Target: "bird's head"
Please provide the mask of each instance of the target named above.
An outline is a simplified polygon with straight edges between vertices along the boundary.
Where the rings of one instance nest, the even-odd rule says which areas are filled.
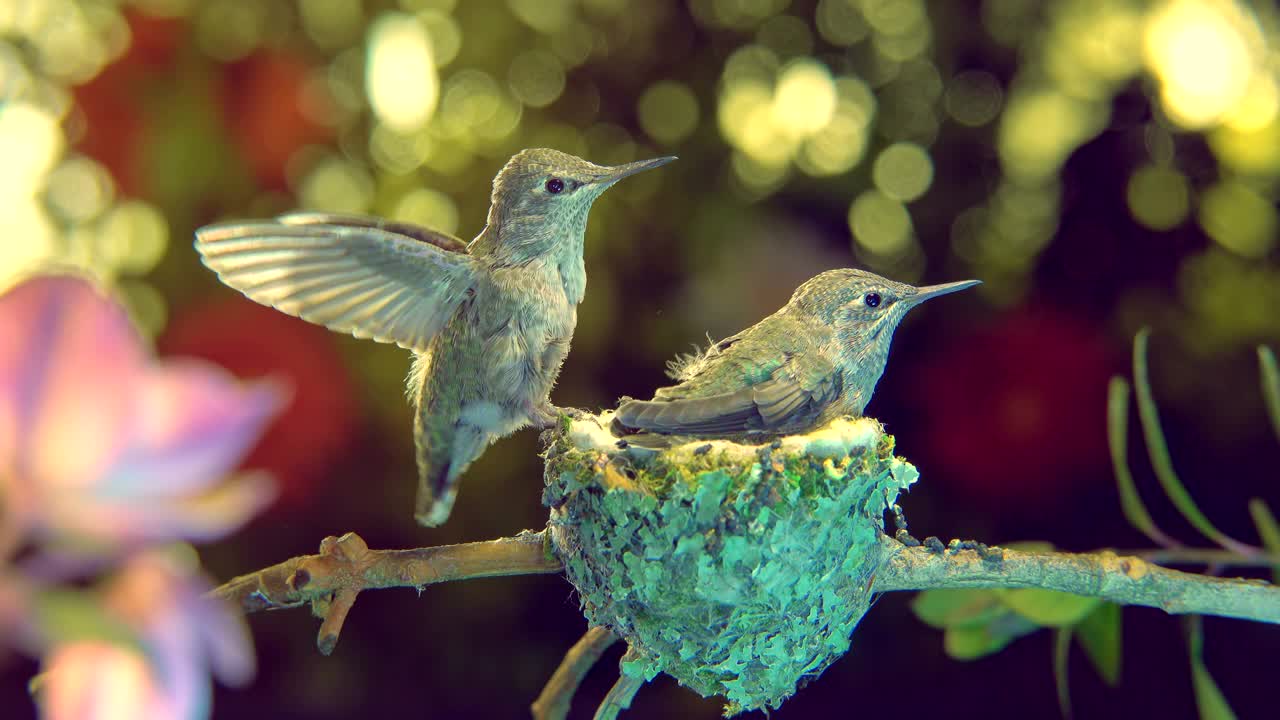
[[[495,178],[488,221],[490,231],[498,234],[495,245],[518,261],[523,256],[532,257],[552,251],[558,243],[580,243],[585,230],[588,212],[594,200],[615,183],[633,174],[665,164],[676,158],[665,157],[614,166],[601,166],[557,150],[539,148],[524,150],[513,156]]]
[[[863,270],[839,269],[822,273],[803,284],[794,294],[790,304],[800,311],[814,315],[835,329],[842,345],[858,352],[874,352],[882,358],[886,356],[893,332],[901,320],[910,309],[930,299],[978,285],[980,281],[972,280],[920,287],[894,281]]]

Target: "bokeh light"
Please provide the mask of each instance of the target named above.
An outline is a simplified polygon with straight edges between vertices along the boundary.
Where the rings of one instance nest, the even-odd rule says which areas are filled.
[[[919,145],[904,142],[891,145],[884,149],[877,157],[874,163],[872,176],[876,187],[887,195],[901,202],[909,202],[921,196],[928,190],[933,178],[933,165],[928,153]]]
[[[97,256],[96,260],[123,273],[139,275],[149,272],[159,263],[167,248],[169,229],[165,217],[151,205],[136,201],[125,201],[110,210],[102,219],[96,243]]]
[[[366,169],[356,163],[334,156],[328,156],[319,161],[314,169],[308,173],[298,189],[301,207],[337,212],[360,213],[367,212],[372,203],[374,190],[373,181]]]
[[[1105,121],[1105,110],[1095,104],[1056,91],[1044,91],[1034,94],[1021,94],[1010,99],[1000,128],[999,149],[1006,173],[1015,177],[1033,180],[1056,174],[1071,152],[1086,140],[1101,130]]]
[[[551,53],[535,49],[517,56],[512,61],[509,72],[509,85],[516,98],[528,106],[537,108],[544,107],[557,99],[565,88],[565,77],[564,70],[559,59]]]
[[[864,39],[870,30],[862,14],[858,9],[855,0],[820,0],[815,11],[815,20],[817,28],[824,40],[835,46],[850,46]]]
[[[1236,180],[1228,180],[1216,184],[1204,192],[1201,199],[1198,219],[1208,235],[1227,249],[1248,258],[1262,258],[1275,247],[1277,223],[1275,204],[1265,199],[1243,182]]]
[[[911,219],[906,209],[900,201],[877,190],[870,190],[859,195],[850,206],[849,223],[857,243],[876,255],[895,255],[908,250],[911,240]]]
[[[366,80],[371,107],[380,120],[392,129],[403,132],[412,131],[422,126],[434,111],[438,99],[439,91],[429,35],[417,18],[402,13],[387,13],[377,19],[370,28],[369,51]]]
[[[15,198],[35,191],[43,186],[47,174],[61,155],[64,143],[57,118],[49,110],[21,101],[8,103],[0,108],[0,156],[6,159],[0,167],[0,196]]]
[[[1251,49],[1260,39],[1255,31],[1250,33],[1249,22],[1230,0],[1172,0],[1156,10],[1146,28],[1145,47],[1147,62],[1160,82],[1164,107],[1173,121],[1186,128],[1201,128],[1219,119],[1243,98],[1251,83],[1254,65]]]
[[[699,119],[699,108],[697,98],[691,89],[685,84],[671,81],[661,81],[648,87],[640,98],[637,109],[639,122],[646,133],[655,139],[666,144],[675,144],[687,137],[696,129]]]
[[[1138,169],[1131,175],[1127,190],[1128,203],[1135,219],[1152,230],[1168,230],[1182,223],[1187,216],[1189,209],[1189,188],[1186,178],[1175,169],[1156,165],[1150,165]]]
[[[829,123],[836,109],[836,91],[829,71],[819,63],[807,60],[791,62],[781,70],[773,95],[771,113],[773,123],[785,133],[806,136],[811,135]]]
[[[402,196],[395,204],[391,217],[397,220],[418,224],[452,234],[458,231],[459,219],[456,203],[446,194],[426,188],[414,188]]]
[[[1003,93],[996,78],[989,72],[972,70],[963,72],[953,77],[946,89],[945,106],[948,113],[955,121],[965,126],[976,127],[984,125],[995,119],[1001,108],[1003,97]]]

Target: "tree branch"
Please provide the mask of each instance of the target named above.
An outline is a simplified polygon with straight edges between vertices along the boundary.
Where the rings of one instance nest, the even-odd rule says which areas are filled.
[[[594,716],[594,720],[616,720],[620,713],[629,708],[634,697],[638,691],[646,682],[643,678],[630,675],[624,669],[598,708]],[[620,661],[620,668],[634,659],[634,651],[630,646]]]
[[[563,720],[567,715],[573,697],[583,678],[605,651],[619,639],[608,627],[591,627],[568,652],[555,672],[531,707],[532,714],[535,720]]]
[[[1054,552],[1026,552],[969,543],[954,543],[948,548],[922,546],[910,547],[885,536],[881,541],[888,558],[875,577],[875,592],[953,588],[1035,587],[1100,598],[1124,605],[1138,605],[1159,608],[1171,614],[1196,614],[1222,616],[1280,624],[1280,588],[1260,580],[1220,578],[1174,571],[1136,557],[1121,557],[1110,551],[1082,554]]]
[[[396,587],[420,588],[434,583],[485,577],[559,572],[563,566],[546,551],[543,532],[524,532],[514,537],[490,541],[405,550],[371,550],[358,534],[348,533],[340,538],[328,537],[321,542],[319,554],[297,557],[247,575],[240,576],[213,590],[210,594],[233,603],[247,613],[265,610],[291,608],[310,602],[314,614],[324,620],[316,643],[323,654],[332,653],[346,616],[361,590]]]

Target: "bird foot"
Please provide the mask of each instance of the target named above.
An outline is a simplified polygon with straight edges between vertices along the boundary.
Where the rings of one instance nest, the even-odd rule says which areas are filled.
[[[554,427],[558,424],[562,416],[567,416],[578,421],[587,415],[584,411],[574,408],[561,408],[548,403],[543,405],[533,407],[530,412],[530,424],[539,429],[546,429]]]

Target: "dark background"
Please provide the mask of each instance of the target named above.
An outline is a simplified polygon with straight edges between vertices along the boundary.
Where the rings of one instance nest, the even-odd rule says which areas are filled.
[[[776,310],[802,280],[830,267],[859,266],[917,284],[980,278],[983,287],[926,305],[904,321],[869,413],[882,421],[923,477],[903,503],[915,534],[1005,542],[1040,538],[1068,551],[1150,546],[1121,516],[1105,442],[1106,381],[1127,374],[1133,333],[1152,326],[1152,379],[1176,467],[1202,509],[1226,533],[1256,543],[1245,502],[1259,496],[1280,510],[1280,446],[1263,413],[1254,346],[1280,344],[1280,267],[1275,240],[1280,144],[1273,7],[1213,3],[702,0],[642,3],[617,0],[336,2],[155,0],[120,6],[51,0],[26,4],[34,19],[0,42],[10,72],[33,78],[68,139],[60,161],[97,184],[99,200],[86,206],[50,179],[48,225],[2,241],[0,266],[37,256],[81,263],[114,280],[163,354],[205,356],[248,378],[272,373],[291,381],[296,397],[248,462],[276,471],[282,498],[240,534],[199,550],[209,572],[220,581],[315,549],[323,536],[356,530],[374,547],[410,547],[492,539],[543,525],[538,434],[529,429],[500,442],[469,470],[448,524],[420,529],[410,517],[415,480],[403,351],[330,333],[243,300],[200,266],[188,240],[196,226],[228,217],[261,216],[301,206],[378,214],[438,225],[468,239],[482,228],[492,174],[520,147],[551,145],[605,164],[676,153],[681,161],[622,183],[594,206],[587,238],[588,291],[554,403],[596,409],[664,385],[663,362],[694,343],[734,333]],[[314,651],[315,622],[302,610],[251,617],[261,672],[249,689],[216,691],[214,718],[520,717],[584,626],[573,590],[559,575],[486,580],[361,595],[332,658]],[[994,657],[964,664],[944,656],[941,635],[911,617],[907,594],[881,598],[855,633],[852,652],[774,713],[778,717],[1054,717],[1057,713],[1047,631],[1019,640]],[[1070,662],[1077,717],[1195,717],[1182,625],[1154,610],[1125,610],[1123,681],[1108,689],[1076,648]],[[1206,661],[1240,718],[1273,717],[1280,634],[1274,627],[1207,618]],[[628,717],[718,717],[721,708],[663,677],[641,690]],[[386,19],[426,32],[436,65],[421,75],[395,60],[366,71]],[[1192,545],[1207,546],[1160,495],[1139,440],[1130,441],[1135,474],[1158,525]],[[434,112],[406,122],[370,100],[369,86],[384,81],[407,90],[438,86]],[[571,716],[587,718],[616,677],[616,647],[585,680]],[[35,666],[17,660],[0,677],[0,706],[30,713],[24,687]],[[102,46],[49,40],[79,17]],[[119,242],[117,222],[150,242]],[[921,156],[933,180],[919,188]]]

